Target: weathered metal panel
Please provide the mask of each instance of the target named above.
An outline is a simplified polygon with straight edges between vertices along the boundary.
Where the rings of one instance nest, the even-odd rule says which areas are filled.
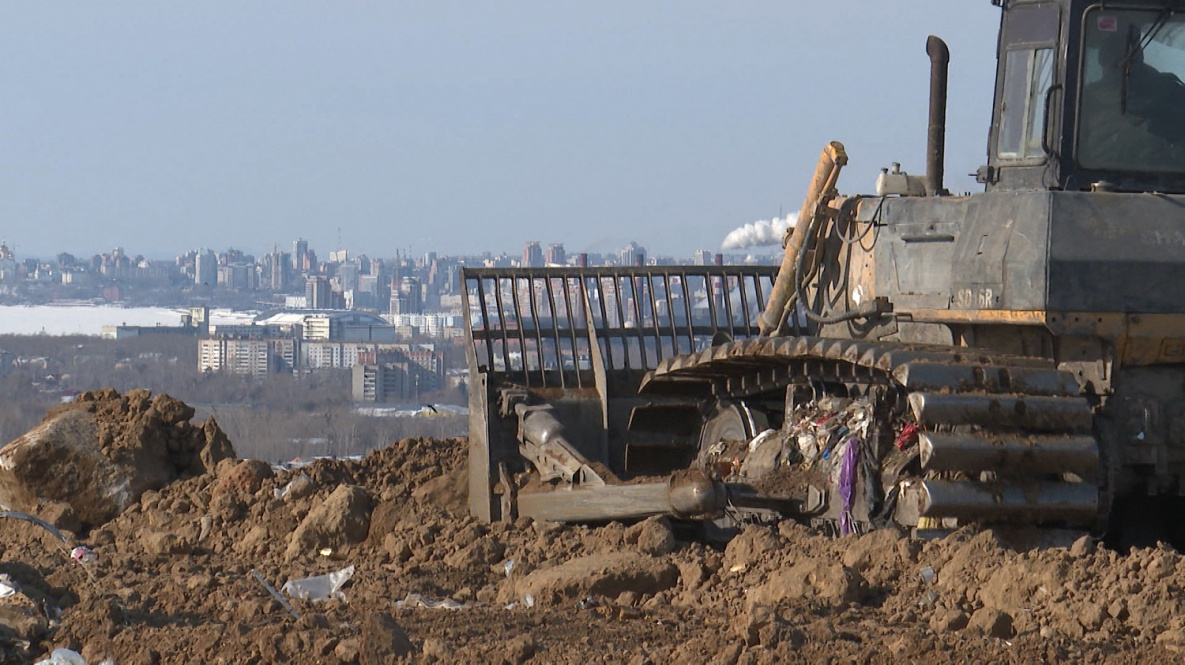
[[[1056,311],[1172,313],[1185,311],[1185,281],[1181,278],[1185,263],[1185,197],[1156,194],[1052,192],[1052,216],[1049,255],[1049,308]]]
[[[877,247],[877,295],[889,296],[897,312],[948,310],[969,311],[982,310],[1043,311],[1045,300],[1045,256],[1047,249],[1049,207],[1048,192],[1001,192],[976,194],[968,197],[906,197],[866,203],[861,210],[861,218],[877,218],[882,225]],[[875,206],[876,215],[866,213]]]

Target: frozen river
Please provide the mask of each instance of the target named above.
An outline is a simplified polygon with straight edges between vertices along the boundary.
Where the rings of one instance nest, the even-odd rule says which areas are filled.
[[[176,326],[180,324],[181,318],[188,310],[153,307],[125,308],[114,306],[70,305],[36,305],[32,306],[0,306],[0,334],[35,335],[39,334],[56,335],[101,335],[103,326],[114,325],[145,326]],[[211,321],[213,325],[249,322],[254,313],[225,310],[211,310]]]

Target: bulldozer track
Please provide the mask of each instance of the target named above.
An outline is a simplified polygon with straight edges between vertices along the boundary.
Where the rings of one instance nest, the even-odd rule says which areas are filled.
[[[1107,472],[1093,428],[1093,410],[1072,376],[1047,359],[1000,354],[971,348],[797,337],[740,340],[665,360],[642,380],[642,393],[696,395],[709,399],[739,399],[774,396],[792,386],[852,396],[878,390],[891,395],[891,410],[919,424],[916,470],[898,480],[895,511],[897,521],[907,524],[986,521],[1016,524],[1056,524],[1091,527],[1107,512]]]

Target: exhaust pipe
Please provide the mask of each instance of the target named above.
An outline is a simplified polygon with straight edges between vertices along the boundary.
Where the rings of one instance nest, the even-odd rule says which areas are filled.
[[[931,69],[926,171],[926,187],[928,196],[949,195],[943,186],[944,172],[945,135],[949,58],[949,50],[945,42],[938,37],[931,35],[927,41],[926,49],[931,61]]]

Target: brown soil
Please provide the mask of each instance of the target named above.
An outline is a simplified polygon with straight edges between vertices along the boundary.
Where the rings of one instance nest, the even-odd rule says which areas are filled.
[[[909,540],[890,530],[832,540],[791,522],[749,527],[723,549],[679,540],[663,518],[632,525],[564,526],[521,520],[513,524],[481,524],[465,513],[464,440],[406,439],[355,462],[320,461],[302,469],[275,472],[260,464],[225,460],[212,473],[182,479],[144,495],[120,517],[81,535],[100,557],[91,565],[77,564],[44,529],[16,519],[0,519],[0,571],[21,584],[28,607],[42,606],[51,614],[25,614],[44,623],[27,645],[0,629],[0,663],[32,662],[58,647],[73,648],[93,664],[109,656],[117,663],[367,663],[371,662],[590,663],[883,663],[1176,662],[1185,643],[1185,566],[1180,555],[1163,547],[1120,555],[1080,541],[1073,547],[1016,552],[1002,546],[993,532],[965,530],[929,543]],[[335,571],[350,565],[356,569],[340,600],[290,600],[297,620],[251,575],[253,569],[278,589],[288,580]],[[459,609],[424,606],[451,599]],[[304,476],[281,499],[275,491]]]

